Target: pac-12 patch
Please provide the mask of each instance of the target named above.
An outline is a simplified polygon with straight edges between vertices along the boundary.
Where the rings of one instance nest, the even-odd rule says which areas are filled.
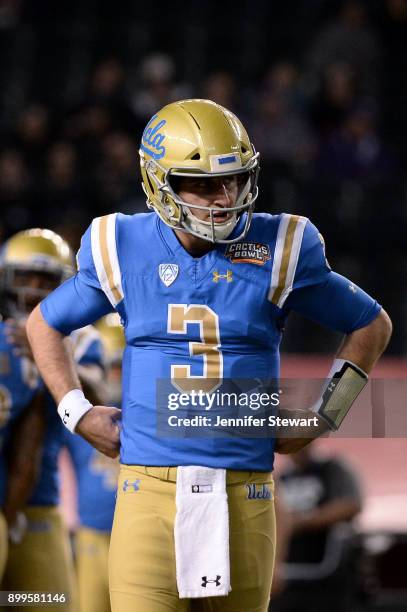
[[[176,280],[178,275],[179,269],[178,265],[169,263],[159,264],[159,275],[161,280],[167,288]]]
[[[228,246],[225,252],[225,256],[233,263],[250,263],[258,265],[265,265],[266,262],[271,259],[270,247],[266,244],[254,242],[236,242],[238,243],[233,243]]]

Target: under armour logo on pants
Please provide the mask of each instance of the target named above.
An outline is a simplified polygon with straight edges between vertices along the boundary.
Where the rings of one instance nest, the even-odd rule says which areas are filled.
[[[135,492],[139,491],[140,487],[140,480],[135,480],[134,482],[130,482],[127,478],[123,483],[122,490],[125,492],[129,490],[129,489],[135,491]]]

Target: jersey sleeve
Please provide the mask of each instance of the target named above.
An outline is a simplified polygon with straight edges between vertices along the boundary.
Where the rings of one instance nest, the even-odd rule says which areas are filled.
[[[85,326],[107,314],[114,311],[123,298],[120,266],[117,251],[117,214],[112,214],[104,217],[96,218],[83,236],[77,258],[78,269],[76,275],[64,283],[42,301],[40,306],[42,314],[47,323],[62,333],[68,335],[74,330]]]
[[[296,270],[294,277],[293,290],[304,287],[318,284],[324,281],[327,277],[331,270],[326,257],[325,250],[325,243],[323,237],[315,226],[308,218],[305,224]]]
[[[283,214],[280,218],[275,247],[272,268],[271,284],[268,298],[275,306],[282,309],[289,295],[298,288],[318,284],[324,281],[330,272],[330,268],[325,256],[324,241],[317,229],[307,218],[295,215]]]
[[[381,306],[369,295],[346,278],[332,271],[326,258],[324,240],[318,230],[307,218],[294,215],[282,214],[280,220],[277,237],[272,272],[272,279],[269,299],[286,314],[293,310],[333,330],[347,334],[369,324],[380,312]]]
[[[286,302],[286,308],[292,310],[333,330],[348,334],[369,324],[379,314],[381,307],[376,301],[359,287],[343,276],[331,271],[322,283],[314,286],[305,286],[291,293]]]

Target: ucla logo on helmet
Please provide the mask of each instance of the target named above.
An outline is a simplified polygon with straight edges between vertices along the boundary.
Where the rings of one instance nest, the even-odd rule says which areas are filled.
[[[166,125],[166,120],[159,121],[156,125],[152,125],[157,118],[157,115],[154,115],[147,125],[143,133],[141,147],[144,152],[148,154],[156,160],[161,159],[166,154],[166,149],[162,144],[166,135],[159,131]]]

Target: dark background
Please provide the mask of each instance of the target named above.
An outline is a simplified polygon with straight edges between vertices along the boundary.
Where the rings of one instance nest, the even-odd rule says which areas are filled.
[[[236,111],[261,154],[260,195],[258,209],[273,212],[296,212],[310,217],[324,235],[330,265],[359,284],[380,301],[392,316],[396,330],[388,352],[403,356],[407,345],[406,269],[407,181],[404,170],[407,159],[407,81],[406,60],[407,4],[405,0],[371,0],[365,3],[328,0],[286,0],[279,2],[264,0],[155,2],[84,0],[80,2],[0,0],[0,241],[19,230],[34,226],[50,227],[62,233],[76,250],[81,235],[93,216],[118,211],[131,213],[146,210],[139,177],[137,149],[142,129],[152,114],[167,102],[186,97],[208,97]],[[338,338],[294,317],[285,337],[285,351],[330,352]]]

